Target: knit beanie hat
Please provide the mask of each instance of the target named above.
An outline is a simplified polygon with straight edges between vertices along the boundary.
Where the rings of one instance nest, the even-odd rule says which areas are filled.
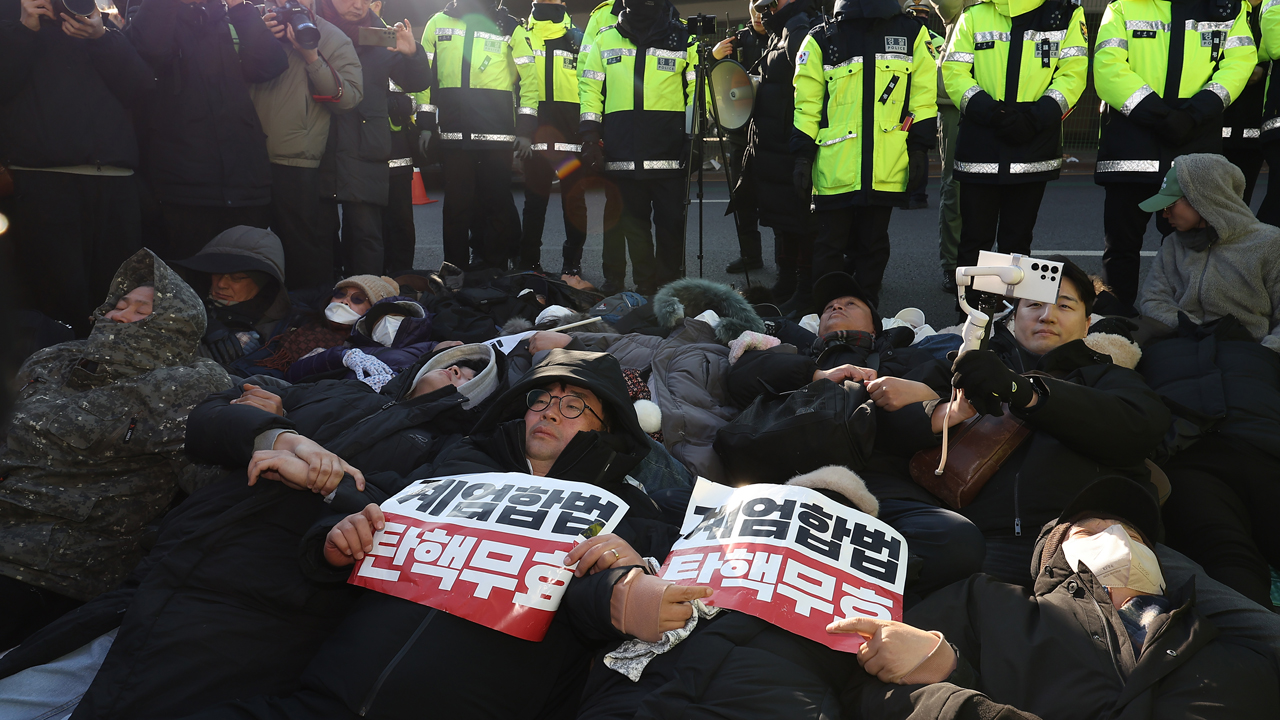
[[[371,303],[376,303],[386,298],[397,295],[399,291],[399,285],[391,278],[385,276],[363,275],[355,275],[339,281],[334,287],[335,290],[346,287],[354,287],[359,289],[367,295]]]

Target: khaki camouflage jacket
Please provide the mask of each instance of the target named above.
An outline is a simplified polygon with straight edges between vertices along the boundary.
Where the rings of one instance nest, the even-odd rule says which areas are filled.
[[[191,468],[183,452],[187,415],[207,394],[231,387],[230,377],[216,363],[194,356],[206,326],[205,308],[193,290],[149,250],[142,249],[123,264],[113,280],[109,297],[94,313],[95,324],[88,339],[55,345],[31,356],[21,368],[15,386],[19,389],[8,434],[0,448],[0,574],[85,601],[114,587],[143,556],[139,540],[145,525],[159,517],[173,499],[180,475]],[[116,323],[102,318],[124,294],[148,282],[155,286],[153,314],[137,323]]]

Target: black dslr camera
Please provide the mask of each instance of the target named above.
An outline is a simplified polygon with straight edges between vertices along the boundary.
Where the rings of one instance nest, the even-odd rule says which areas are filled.
[[[301,48],[309,50],[317,49],[320,39],[320,33],[312,18],[310,11],[297,0],[288,0],[287,2],[271,10],[275,14],[277,22],[286,23],[293,28],[295,40]]]

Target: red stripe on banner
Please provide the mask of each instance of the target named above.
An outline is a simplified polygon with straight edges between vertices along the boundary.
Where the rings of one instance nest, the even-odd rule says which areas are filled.
[[[563,567],[563,558],[574,547],[571,541],[547,540],[443,522],[426,522],[402,515],[387,512],[385,529],[376,536],[374,550],[354,568],[349,583],[438,609],[510,635],[537,642],[544,638],[572,573]]]
[[[835,620],[851,617],[867,617],[900,621],[902,617],[902,595],[867,581],[854,574],[816,561],[799,551],[785,546],[744,542],[727,543],[674,550],[665,563],[662,576],[679,584],[714,587],[715,591],[705,604],[743,612],[839,651],[856,652],[865,640],[858,634],[828,634],[825,628]]]

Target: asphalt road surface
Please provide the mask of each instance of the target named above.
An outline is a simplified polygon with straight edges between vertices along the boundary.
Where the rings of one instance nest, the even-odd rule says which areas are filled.
[[[942,292],[938,250],[938,181],[935,177],[928,185],[930,208],[917,210],[894,209],[890,229],[892,252],[881,295],[881,312],[888,317],[905,307],[919,307],[936,330],[955,323],[954,297]],[[1049,184],[1039,214],[1033,247],[1033,255],[1063,254],[1070,257],[1089,273],[1101,274],[1103,189],[1093,183],[1091,174],[1068,174]],[[740,255],[732,218],[724,216],[728,195],[722,178],[719,182],[707,182],[705,192],[702,277],[745,288],[748,276],[724,272],[727,264]],[[415,268],[437,268],[443,257],[441,238],[441,201],[415,207],[417,246]],[[597,284],[603,281],[600,269],[602,235],[603,193],[595,192],[588,194],[588,233],[583,260],[584,278]],[[552,195],[543,240],[542,264],[549,272],[559,271],[564,234],[558,194]],[[772,230],[761,228],[766,269],[750,273],[750,284],[771,285],[775,279]],[[686,244],[688,275],[699,276],[697,206],[695,201],[690,210]],[[1161,241],[1153,222],[1149,225],[1144,244],[1143,275]],[[1255,210],[1266,191],[1268,175],[1260,176],[1253,200]],[[517,208],[523,208],[523,190],[513,188]],[[443,196],[438,190],[427,194],[437,201]],[[634,287],[628,274],[628,289]]]

